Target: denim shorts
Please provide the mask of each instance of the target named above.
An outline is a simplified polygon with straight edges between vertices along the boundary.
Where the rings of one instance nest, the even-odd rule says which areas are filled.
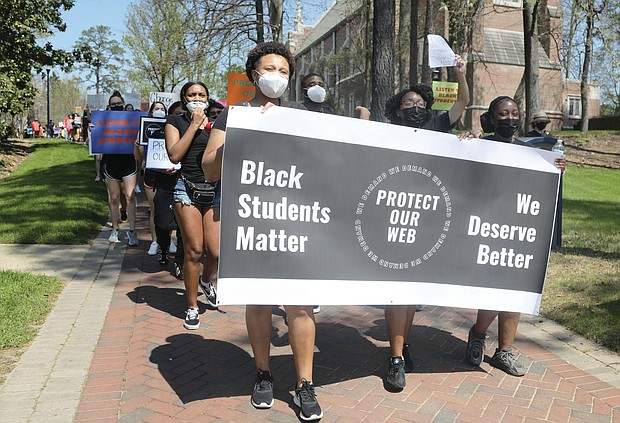
[[[185,205],[189,205],[193,204],[197,207],[201,209],[201,206],[195,204],[191,200],[187,192],[186,187],[184,181],[180,178],[178,178],[174,188],[173,198],[175,203],[179,202]],[[212,205],[208,208],[219,208],[221,200],[221,186],[220,181],[217,181],[216,193]]]

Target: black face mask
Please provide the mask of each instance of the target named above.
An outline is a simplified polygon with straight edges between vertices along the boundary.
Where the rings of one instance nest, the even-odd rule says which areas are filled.
[[[115,111],[123,111],[124,109],[125,108],[121,105],[117,106],[110,107],[110,110]]]
[[[417,106],[413,106],[415,107],[408,108],[401,111],[403,124],[410,127],[420,128],[426,121],[427,111],[425,108],[420,108]]]
[[[548,123],[542,122],[540,123],[536,123],[535,126],[539,131],[542,131],[546,128],[547,124]]]
[[[518,129],[520,124],[520,120],[516,119],[502,119],[496,121],[496,125],[495,132],[497,134],[503,138],[511,138]]]

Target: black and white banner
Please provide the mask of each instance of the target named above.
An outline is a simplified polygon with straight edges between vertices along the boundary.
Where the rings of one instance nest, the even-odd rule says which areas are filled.
[[[219,304],[423,304],[538,313],[548,261],[560,172],[554,165],[555,154],[544,150],[477,139],[459,140],[452,135],[392,125],[277,107],[262,113],[259,108],[232,107],[228,119],[222,179],[221,229],[218,298]]]

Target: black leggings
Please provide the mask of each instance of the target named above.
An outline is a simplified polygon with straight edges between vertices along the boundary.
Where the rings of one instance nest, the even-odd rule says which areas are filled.
[[[154,218],[157,241],[163,253],[167,253],[170,245],[170,231],[177,229],[177,252],[175,255],[175,263],[182,267],[184,260],[184,251],[181,231],[176,221],[172,207],[174,203],[172,191],[158,188],[154,197]]]

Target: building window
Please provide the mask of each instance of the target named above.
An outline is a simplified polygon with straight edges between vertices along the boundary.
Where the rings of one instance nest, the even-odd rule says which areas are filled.
[[[569,97],[568,100],[568,113],[569,117],[576,118],[580,118],[581,116],[581,98],[579,97]]]
[[[493,4],[495,5],[511,7],[520,8],[522,8],[523,4],[523,0],[493,0]]]

